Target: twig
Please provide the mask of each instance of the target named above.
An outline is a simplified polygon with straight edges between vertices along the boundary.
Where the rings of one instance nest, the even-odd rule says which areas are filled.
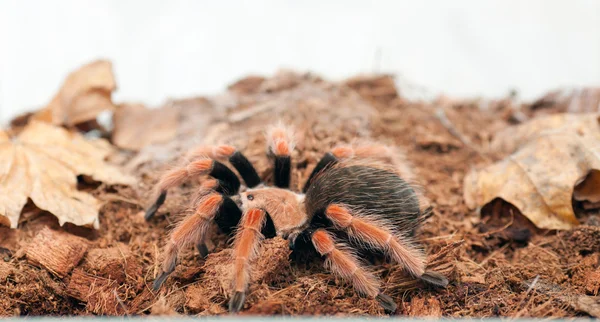
[[[450,120],[447,116],[443,107],[437,107],[435,113],[436,117],[440,122],[451,134],[457,138],[466,146],[477,153],[481,158],[489,162],[492,159],[489,157],[476,145],[465,135],[458,130]]]
[[[125,313],[125,315],[129,316],[130,315],[129,311],[123,302],[118,295],[118,294],[116,289],[113,289],[113,292],[116,299],[118,303],[121,307]]]
[[[137,206],[141,208],[144,208],[142,204],[139,202],[132,199],[120,196],[116,194],[107,194],[101,198],[103,202],[120,201],[131,204]]]
[[[540,276],[538,275],[536,275],[536,276],[529,287],[524,297],[523,298],[516,307],[520,307],[525,300],[528,296],[530,292],[534,289],[536,285],[539,280]],[[513,315],[512,319],[516,319],[520,317],[525,310],[527,308],[522,308],[514,317]]]

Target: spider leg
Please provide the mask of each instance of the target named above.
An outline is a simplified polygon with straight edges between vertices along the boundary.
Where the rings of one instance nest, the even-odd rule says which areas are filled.
[[[283,188],[289,188],[290,183],[291,163],[291,152],[293,151],[294,147],[293,135],[290,129],[286,128],[281,124],[270,129],[267,136],[269,149],[268,150],[270,154],[274,156],[274,182],[276,187]]]
[[[203,158],[191,162],[184,166],[174,168],[164,174],[158,184],[158,188],[160,192],[158,197],[152,205],[146,212],[145,216],[146,220],[152,218],[158,209],[165,201],[168,189],[179,185],[191,177],[204,175],[208,175],[218,180],[220,189],[228,195],[236,194],[239,189],[240,182],[235,173],[222,163],[216,160],[207,158]]]
[[[261,180],[253,166],[245,156],[233,146],[222,145],[220,146],[202,146],[188,153],[188,158],[192,160],[199,158],[204,158],[208,157],[219,161],[223,161],[227,160],[238,172],[246,184],[250,188],[254,187],[259,184],[260,184]]]
[[[332,273],[339,276],[345,280],[350,282],[358,293],[364,295],[377,299],[381,306],[388,312],[394,312],[397,306],[393,299],[380,291],[380,281],[371,273],[364,269],[355,255],[341,245],[336,243],[332,235],[323,229],[317,229],[312,233],[311,240],[317,252],[326,258],[325,265]]]
[[[232,224],[238,221],[241,215],[241,212],[230,198],[218,193],[210,193],[201,199],[195,212],[183,219],[171,233],[165,249],[165,254],[162,266],[162,272],[155,280],[153,286],[153,290],[158,290],[163,283],[167,278],[175,269],[178,255],[181,248],[192,243],[205,240],[203,239],[212,221],[228,221]]]
[[[350,238],[367,245],[373,248],[381,250],[395,262],[401,264],[407,272],[429,284],[437,286],[444,287],[448,284],[448,280],[440,274],[433,272],[426,272],[426,263],[424,253],[404,238],[396,235],[384,224],[374,222],[366,218],[352,215],[351,210],[347,206],[339,204],[330,204],[325,211],[325,215],[333,224],[334,228],[347,232]]]
[[[320,159],[320,160],[312,171],[303,188],[303,192],[306,193],[308,190],[315,176],[326,168],[326,167],[336,163],[339,160],[332,153],[328,152]]]
[[[264,237],[261,231],[265,224],[267,216],[264,210],[253,208],[244,213],[240,222],[234,243],[233,258],[234,267],[232,283],[234,293],[229,302],[229,312],[239,312],[245,301],[247,287],[250,281],[250,263],[257,255],[260,244]]]
[[[342,145],[338,145],[324,155],[314,168],[306,182],[302,192],[307,191],[315,176],[328,166],[332,165],[338,162],[353,158],[362,159],[370,159],[379,161],[391,165],[404,180],[412,180],[414,175],[407,165],[403,154],[390,147],[376,143],[370,144],[362,143],[364,144]]]
[[[201,185],[194,197],[194,204],[199,204],[206,195],[216,192],[227,195],[227,192],[223,190],[223,185],[220,180],[212,178],[208,178],[203,180]],[[196,246],[201,258],[205,258],[210,253],[205,243],[206,236],[202,236],[201,240],[197,241]]]

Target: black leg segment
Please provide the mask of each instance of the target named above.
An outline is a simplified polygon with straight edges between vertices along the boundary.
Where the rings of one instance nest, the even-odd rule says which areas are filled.
[[[220,186],[222,190],[228,192],[228,195],[232,195],[237,193],[240,186],[240,182],[238,178],[235,173],[226,166],[218,161],[214,161],[212,170],[209,175],[218,180]]]
[[[197,249],[202,259],[206,258],[209,253],[209,251],[205,243],[203,242],[199,242],[196,246]]]
[[[150,219],[154,216],[158,209],[165,201],[167,193],[167,191],[162,191],[157,199],[151,207],[146,211],[145,216],[144,215],[146,221]]]
[[[339,160],[331,153],[329,152],[323,156],[314,169],[305,184],[304,189],[303,187],[303,192],[306,193],[312,182],[315,176],[325,168],[330,165],[333,164]]]
[[[260,184],[261,180],[256,171],[254,167],[244,155],[241,152],[237,151],[229,158],[229,161],[235,168],[239,173],[248,187],[251,188],[256,186]]]
[[[289,188],[290,183],[291,163],[291,156],[275,156],[274,167],[274,176],[275,186],[282,188]]]
[[[175,270],[176,264],[177,261],[172,261],[172,263],[169,267],[163,268],[165,270],[161,272],[161,273],[155,280],[153,284],[152,288],[154,291],[158,291],[163,283],[164,283],[170,274]]]
[[[231,233],[238,224],[242,216],[242,211],[238,207],[236,203],[230,198],[226,196],[223,196],[223,202],[220,207],[214,219],[218,226],[223,232],[227,234]]]
[[[274,238],[276,235],[276,229],[274,225],[274,223],[271,217],[267,212],[266,214],[266,220],[261,230],[261,232],[265,238],[270,239],[270,238]]]

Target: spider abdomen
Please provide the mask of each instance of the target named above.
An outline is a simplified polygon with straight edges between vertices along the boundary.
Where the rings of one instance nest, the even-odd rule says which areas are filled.
[[[362,216],[379,221],[383,220],[390,224],[398,232],[409,235],[413,235],[415,230],[419,225],[422,217],[418,197],[415,191],[408,183],[393,172],[365,165],[338,165],[325,170],[316,177],[306,193],[306,209],[309,216],[320,215],[331,204],[342,204],[352,208]]]

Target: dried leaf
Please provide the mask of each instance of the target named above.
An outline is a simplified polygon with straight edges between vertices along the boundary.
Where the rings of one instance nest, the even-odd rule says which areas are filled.
[[[148,109],[140,104],[124,104],[119,106],[113,117],[114,128],[112,138],[114,144],[122,148],[137,151],[148,145],[166,142],[174,138],[177,132],[179,121],[179,110],[168,105],[164,107],[156,109]]]
[[[564,297],[565,299],[575,310],[587,313],[593,317],[600,317],[600,303],[598,297],[592,296],[579,295],[575,295],[570,297]]]
[[[600,168],[600,157],[597,146],[600,138],[597,117],[589,115],[562,115],[526,123],[504,133],[512,133],[517,139],[501,139],[511,144],[497,143],[497,146],[509,147],[507,151],[520,146],[517,152],[496,163],[478,171],[472,171],[465,179],[464,195],[466,203],[471,208],[482,207],[499,197],[513,205],[539,228],[548,229],[568,229],[578,224],[572,205],[572,198],[581,201],[587,200],[593,202],[600,200],[600,177],[597,172]],[[546,126],[558,119],[565,124],[545,131]],[[521,145],[521,138],[528,143]]]
[[[576,133],[582,136],[588,136],[600,139],[599,114],[595,113],[577,114],[571,114],[566,113],[562,114],[555,114],[539,117],[517,126],[509,127],[497,133],[489,148],[494,151],[510,154],[518,150],[520,146],[527,143],[537,136],[550,131]]]
[[[46,107],[34,115],[33,119],[50,123],[57,125],[64,125],[71,126],[88,121],[95,120],[98,115],[105,110],[114,110],[115,106],[112,102],[111,97],[112,92],[116,89],[116,85],[111,62],[107,61],[99,60],[83,66],[70,74],[57,94]]]
[[[29,198],[41,209],[48,211],[58,218],[60,225],[69,222],[79,226],[91,226],[98,228],[98,218],[99,202],[89,194],[77,190],[77,175],[86,175],[97,181],[113,184],[132,184],[134,179],[121,173],[118,169],[105,163],[104,159],[110,151],[110,146],[104,141],[88,141],[78,134],[40,122],[32,121],[16,138],[10,139],[6,133],[0,131],[0,192],[0,223],[16,229],[21,211]]]
[[[545,95],[533,103],[531,107],[533,110],[545,108],[550,108],[555,111],[560,112],[578,113],[595,112],[600,112],[600,88],[596,87],[565,89],[553,91]]]

